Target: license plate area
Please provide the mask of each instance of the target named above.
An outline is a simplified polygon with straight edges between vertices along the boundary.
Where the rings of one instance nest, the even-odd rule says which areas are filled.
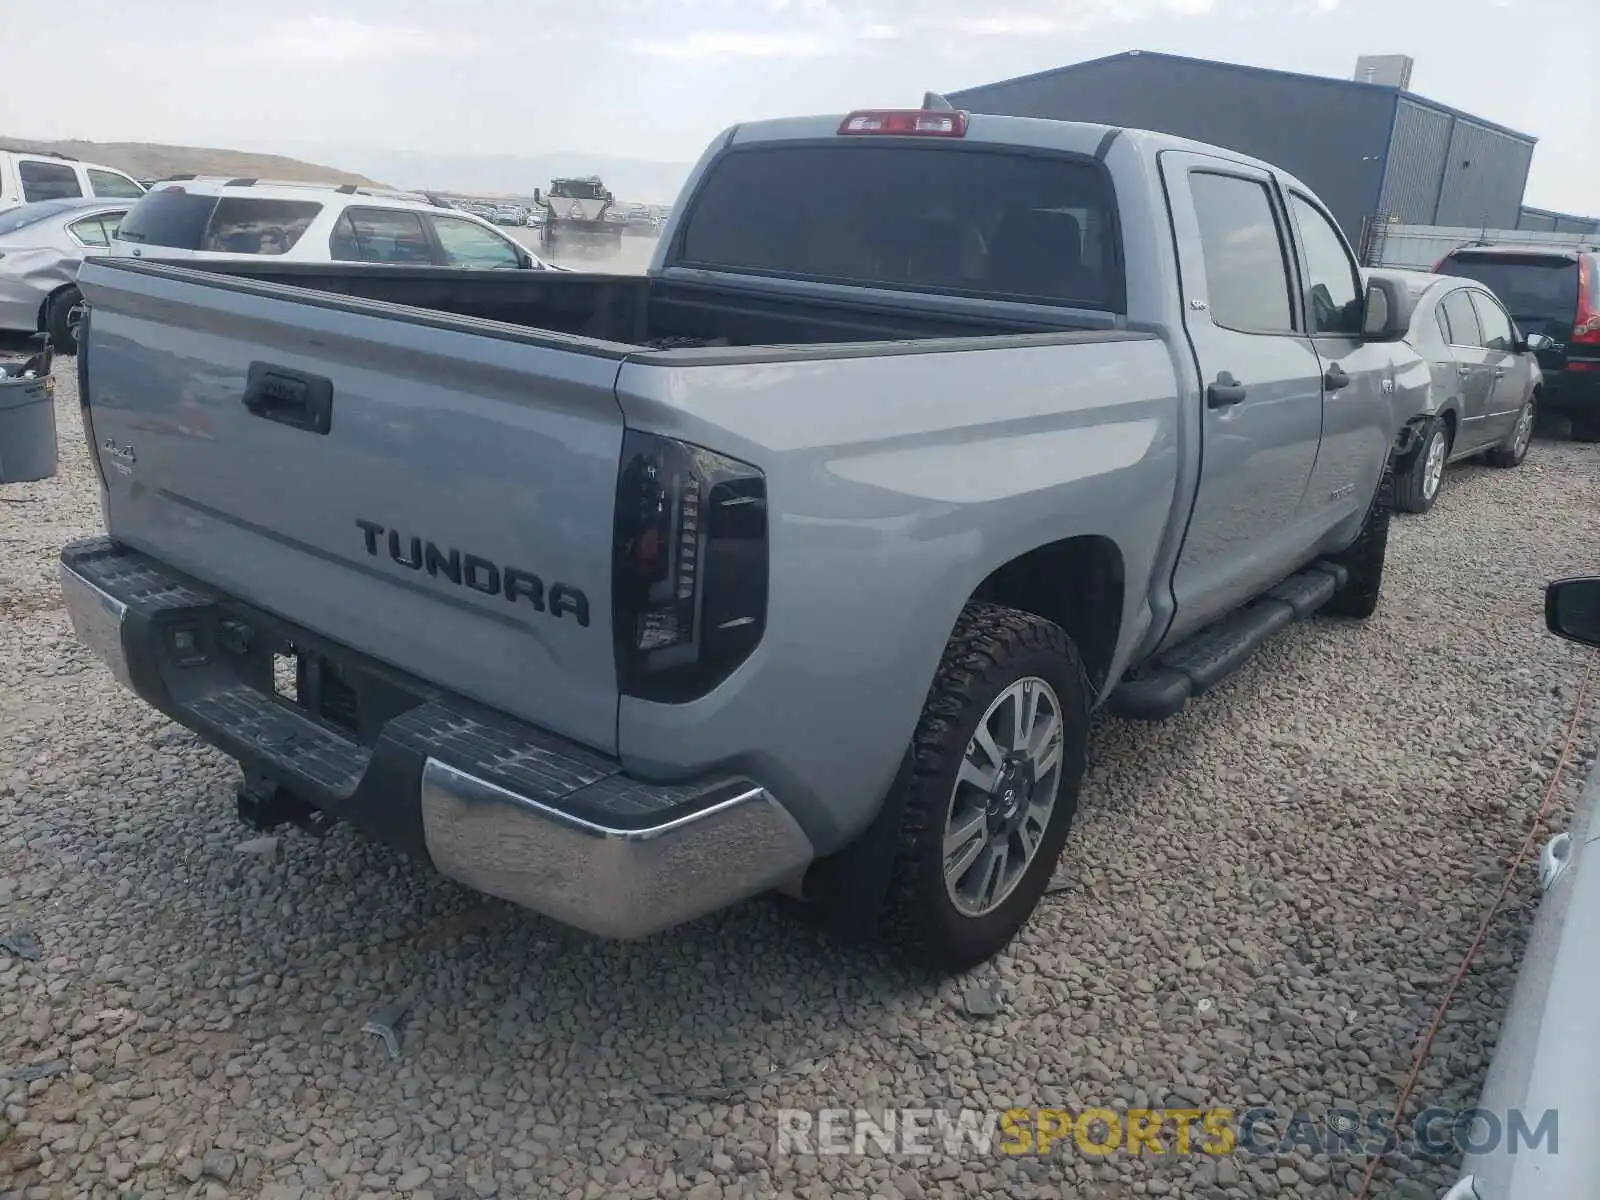
[[[179,702],[243,684],[363,747],[374,746],[389,721],[436,698],[436,690],[367,657],[241,605],[220,603],[165,616],[155,634],[159,669],[170,694]]]

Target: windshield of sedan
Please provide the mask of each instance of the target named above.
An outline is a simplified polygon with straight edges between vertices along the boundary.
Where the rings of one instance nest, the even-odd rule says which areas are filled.
[[[83,207],[81,200],[58,200],[33,201],[0,214],[0,236],[13,233],[56,215]]]

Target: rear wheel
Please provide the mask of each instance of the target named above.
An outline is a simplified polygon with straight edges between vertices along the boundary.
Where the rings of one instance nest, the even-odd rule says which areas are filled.
[[[57,353],[74,354],[77,348],[76,324],[72,313],[84,302],[77,286],[69,286],[51,298],[47,305],[46,318],[46,330],[49,334],[52,346]]]
[[[1395,472],[1394,489],[1394,507],[1405,512],[1424,514],[1432,507],[1440,489],[1450,444],[1449,430],[1444,421],[1432,416],[1422,427],[1416,448],[1400,462]]]
[[[1507,441],[1491,449],[1485,456],[1488,463],[1494,467],[1509,468],[1518,466],[1526,457],[1538,417],[1536,397],[1531,395],[1519,414],[1516,425]]]
[[[1076,648],[1059,627],[1035,615],[991,604],[973,603],[965,607],[945,652],[913,739],[912,760],[880,930],[899,950],[940,971],[965,971],[1000,952],[1027,922],[1048,885],[1074,817],[1083,770],[1090,689]]]

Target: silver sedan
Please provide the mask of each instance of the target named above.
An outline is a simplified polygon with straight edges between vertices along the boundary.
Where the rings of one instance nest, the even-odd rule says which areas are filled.
[[[120,221],[131,205],[131,200],[58,199],[33,202],[0,213],[0,330],[49,333],[55,350],[70,354],[76,350],[75,312],[82,300],[75,283],[79,266],[85,257],[105,253]]]
[[[1482,454],[1492,466],[1515,467],[1525,459],[1534,427],[1542,377],[1534,352],[1549,341],[1540,334],[1523,336],[1499,300],[1488,289],[1471,280],[1410,271],[1372,270],[1369,275],[1391,278],[1405,287],[1410,307],[1408,343],[1429,363],[1432,381],[1419,411],[1403,413],[1396,453],[1394,504],[1403,511],[1422,513],[1431,508],[1439,492],[1446,464]]]

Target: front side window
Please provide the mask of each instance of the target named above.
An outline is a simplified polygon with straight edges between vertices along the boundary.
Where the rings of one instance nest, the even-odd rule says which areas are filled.
[[[510,242],[487,229],[470,221],[452,217],[433,216],[432,221],[444,254],[444,264],[454,267],[486,269],[515,269],[522,267],[522,257]]]
[[[201,249],[210,252],[274,256],[290,251],[323,208],[319,202],[283,200],[238,196],[225,196],[217,202]]]
[[[92,191],[96,197],[115,198],[136,198],[143,195],[144,191],[135,181],[120,173],[101,169],[89,168],[87,172]]]
[[[1199,225],[1211,318],[1219,326],[1242,332],[1285,333],[1293,331],[1290,278],[1279,226],[1267,187],[1259,181],[1211,172],[1192,172],[1189,179]]]
[[[1503,310],[1486,293],[1472,292],[1471,297],[1483,336],[1483,343],[1488,349],[1502,353],[1508,353],[1513,349],[1514,337],[1510,321]]]
[[[1302,196],[1291,192],[1289,197],[1307,266],[1307,306],[1313,334],[1360,335],[1362,323],[1359,273],[1337,229],[1323,213]]]
[[[24,159],[17,164],[25,201],[34,201],[82,197],[82,192],[76,171],[71,165]]]
[[[330,241],[331,257],[336,261],[351,261],[424,266],[434,265],[433,251],[419,213],[410,210],[375,208],[349,208],[336,225]]]
[[[1456,346],[1481,348],[1484,344],[1480,334],[1478,322],[1469,292],[1465,289],[1459,289],[1446,296],[1441,307],[1447,320],[1451,344]]]

